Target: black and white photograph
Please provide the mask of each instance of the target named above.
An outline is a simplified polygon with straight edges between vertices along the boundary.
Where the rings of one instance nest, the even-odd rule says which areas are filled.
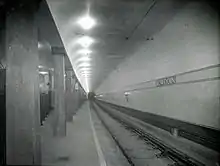
[[[220,20],[218,0],[0,0],[0,166],[20,165],[37,166],[220,166]]]

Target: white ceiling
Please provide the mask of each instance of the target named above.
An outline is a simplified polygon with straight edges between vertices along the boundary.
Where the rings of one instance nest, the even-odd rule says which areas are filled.
[[[85,90],[92,91],[96,89],[109,73],[116,69],[117,65],[123,61],[126,57],[131,56],[139,46],[145,42],[151,42],[146,38],[151,37],[163,28],[176,12],[184,3],[178,2],[175,0],[119,0],[47,0],[48,4],[66,50],[78,78]],[[75,40],[83,35],[90,36],[95,42],[88,48],[93,52],[90,54],[91,60],[89,69],[91,74],[87,78],[81,74],[79,69],[84,70],[82,66],[84,62],[82,61],[76,61],[85,55],[76,54],[81,47],[81,45],[73,44]],[[91,30],[84,30],[76,23],[78,19],[86,14],[89,9],[89,15],[96,21],[96,25]]]

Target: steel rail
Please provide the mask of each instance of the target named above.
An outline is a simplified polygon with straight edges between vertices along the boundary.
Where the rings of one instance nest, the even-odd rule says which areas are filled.
[[[103,125],[106,129],[112,138],[115,142],[117,146],[118,146],[122,153],[125,157],[128,162],[131,166],[135,166],[135,165],[129,156],[126,152],[124,148],[123,148],[119,142],[116,137],[110,129],[101,116],[98,112],[94,107],[94,105],[92,105],[93,109],[98,117],[101,121]]]
[[[146,132],[141,129],[137,128],[132,122],[121,118],[115,115],[111,112],[98,103],[96,102],[97,105],[105,112],[111,117],[123,125],[129,130],[137,135],[139,138],[148,143],[150,142],[151,144],[155,146],[161,151],[161,155],[157,157],[168,157],[174,161],[177,165],[198,166],[204,166],[206,165],[189,156],[174,148],[167,145],[160,140],[158,139],[154,136]]]

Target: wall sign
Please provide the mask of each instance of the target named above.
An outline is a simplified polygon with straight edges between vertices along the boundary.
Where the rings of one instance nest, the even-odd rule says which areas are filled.
[[[157,88],[158,87],[169,85],[176,84],[176,76],[170,76],[172,77],[168,77],[156,80],[155,85],[156,83]]]

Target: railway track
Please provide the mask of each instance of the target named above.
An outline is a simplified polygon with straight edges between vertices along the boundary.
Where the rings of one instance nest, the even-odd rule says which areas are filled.
[[[204,164],[179,151],[178,150],[168,146],[153,136],[148,133],[147,133],[141,129],[137,128],[132,122],[120,117],[116,115],[112,112],[108,110],[101,105],[97,103],[96,103],[98,107],[100,107],[102,111],[106,113],[113,119],[118,122],[125,128],[131,132],[135,135],[146,144],[149,145],[155,149],[157,149],[161,152],[155,156],[158,158],[168,158],[170,159],[175,163],[171,164],[167,164],[170,166],[204,166]],[[131,166],[135,166],[135,162],[132,159],[125,147],[123,147],[120,143],[117,138],[111,130],[111,127],[108,125],[106,123],[103,119],[99,112],[94,108],[95,111],[97,115],[100,119],[104,126],[110,134],[113,139],[118,146],[125,157]]]

